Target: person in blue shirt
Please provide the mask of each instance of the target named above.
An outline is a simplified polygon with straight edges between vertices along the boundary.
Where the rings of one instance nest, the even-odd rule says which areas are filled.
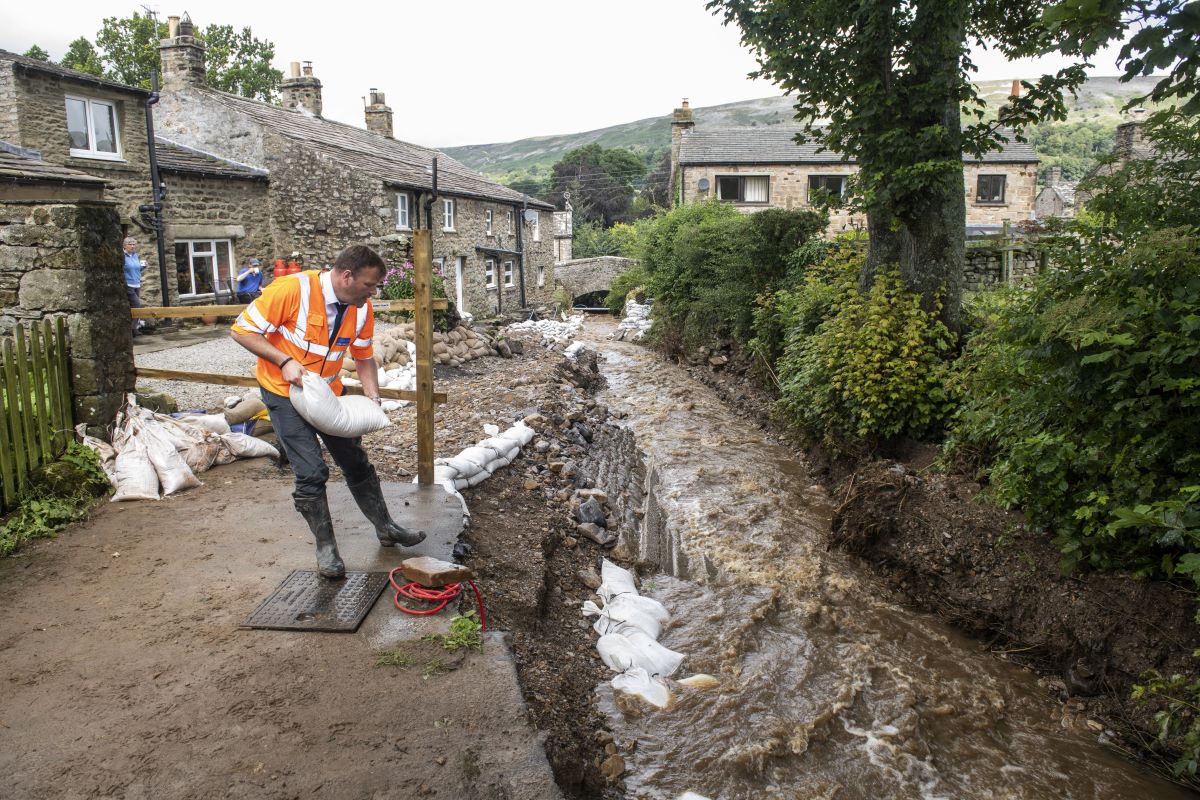
[[[131,308],[140,308],[144,305],[140,299],[140,291],[143,271],[146,267],[146,263],[137,253],[138,241],[132,237],[128,237],[123,240],[124,262],[124,275],[128,298]],[[142,320],[133,319],[132,324],[132,336],[138,336],[144,324]]]
[[[261,294],[260,288],[263,280],[260,261],[256,258],[250,258],[246,267],[239,272],[236,280],[237,286],[237,296],[239,302],[249,304]]]

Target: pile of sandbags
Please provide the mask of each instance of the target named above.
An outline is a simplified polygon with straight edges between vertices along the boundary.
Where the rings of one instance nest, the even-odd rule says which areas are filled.
[[[462,324],[445,333],[433,332],[433,358],[435,362],[457,367],[466,362],[477,358],[497,355],[496,350],[489,338]],[[399,325],[382,332],[377,331],[374,340],[375,360],[381,371],[393,371],[412,365],[415,361],[415,324],[410,322]],[[345,359],[343,371],[354,373],[353,359]]]
[[[561,322],[552,320],[530,320],[509,325],[509,329],[540,333],[542,337],[542,344],[549,349],[564,345],[572,339],[585,322],[585,316],[578,313]]]
[[[519,455],[521,448],[530,442],[536,433],[523,422],[519,421],[501,434],[497,426],[488,425],[483,429],[490,437],[473,446],[466,448],[456,456],[448,458],[437,458],[434,462],[434,481],[443,487],[450,494],[457,497],[462,505],[464,514],[469,516],[469,511],[460,490],[477,485],[488,478],[497,470],[508,465]]]
[[[598,635],[597,648],[602,661],[617,674],[610,682],[614,689],[625,694],[637,697],[658,708],[665,708],[672,702],[673,692],[666,680],[676,673],[684,660],[684,655],[666,648],[657,642],[662,630],[670,621],[670,615],[664,606],[655,599],[639,595],[632,573],[604,559],[601,565],[601,584],[596,592],[605,605],[601,607],[589,599],[582,604],[582,614],[596,618],[592,626]],[[696,688],[713,688],[719,684],[712,676],[698,674],[677,682],[681,685]]]
[[[187,415],[177,418],[158,414],[137,406],[135,395],[129,394],[125,405],[118,414],[113,427],[110,445],[83,434],[83,426],[76,427],[82,443],[95,450],[107,475],[117,488],[112,501],[155,499],[167,495],[201,484],[196,475],[216,465],[229,463],[238,458],[278,456],[276,449],[265,442],[243,434],[231,432],[223,414],[203,415]]]
[[[651,304],[640,304],[630,298],[626,303],[624,317],[619,324],[617,329],[609,338],[628,341],[636,341],[640,339],[648,332],[652,325],[650,317]]]

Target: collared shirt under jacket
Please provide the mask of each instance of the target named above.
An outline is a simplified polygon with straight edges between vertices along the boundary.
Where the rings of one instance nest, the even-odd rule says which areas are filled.
[[[300,363],[306,369],[322,376],[338,395],[343,391],[339,373],[347,350],[353,360],[373,359],[373,308],[369,300],[361,306],[347,306],[335,338],[330,336],[330,327],[337,318],[337,299],[333,289],[331,272],[307,271],[275,279],[239,316],[231,329],[237,334],[263,334],[271,344]],[[271,361],[259,357],[255,376],[262,387],[277,395],[288,396],[290,387],[283,379],[281,369]]]

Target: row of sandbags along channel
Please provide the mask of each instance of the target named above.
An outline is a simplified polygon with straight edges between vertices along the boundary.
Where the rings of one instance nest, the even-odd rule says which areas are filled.
[[[670,623],[670,614],[660,602],[639,593],[634,574],[605,559],[601,563],[601,584],[596,592],[603,605],[587,600],[582,605],[582,615],[595,618],[592,628],[599,636],[596,646],[602,661],[617,674],[610,683],[616,692],[638,698],[659,709],[669,708],[676,692],[672,684],[697,689],[717,688],[719,681],[711,675],[698,674],[675,681],[669,681],[681,667],[686,656],[661,645],[658,641],[664,628]]]

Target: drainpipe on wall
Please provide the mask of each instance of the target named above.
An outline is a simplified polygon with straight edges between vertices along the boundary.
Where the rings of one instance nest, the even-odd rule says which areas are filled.
[[[527,306],[525,288],[524,255],[522,244],[523,239],[520,234],[524,221],[524,214],[528,207],[527,197],[523,200],[522,211],[522,226],[518,226],[517,253],[519,284],[520,307],[524,310]]]
[[[151,77],[152,83],[152,92],[146,103],[146,124],[151,176],[153,203],[139,206],[140,213],[153,212],[159,267],[161,301],[163,306],[170,306],[164,235],[163,206],[166,192],[162,184],[158,166],[154,130],[152,106],[159,102],[159,71],[153,68]]]

